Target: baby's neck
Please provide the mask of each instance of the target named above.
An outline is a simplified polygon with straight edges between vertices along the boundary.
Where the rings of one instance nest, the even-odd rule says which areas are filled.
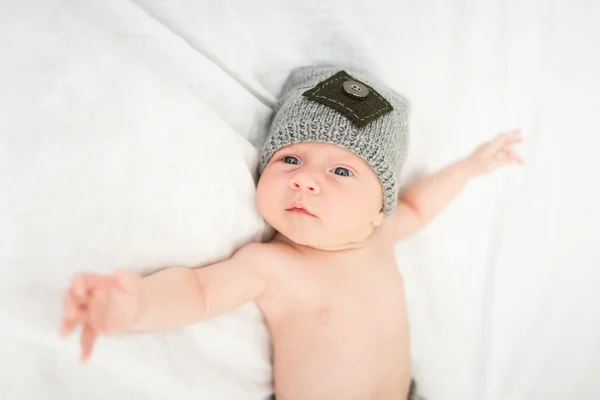
[[[300,244],[293,241],[281,233],[280,232],[276,232],[272,240],[272,242],[278,243],[294,249],[298,252],[307,255],[322,254],[336,254],[340,255],[345,254],[353,254],[362,251],[370,246],[378,233],[375,229],[372,234],[367,238],[361,241],[344,243],[332,246],[316,247]]]

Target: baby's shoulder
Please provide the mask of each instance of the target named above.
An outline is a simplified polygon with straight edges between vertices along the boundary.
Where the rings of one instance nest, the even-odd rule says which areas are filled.
[[[237,260],[264,270],[271,267],[271,266],[291,261],[292,253],[289,248],[280,244],[271,242],[254,242],[247,244],[236,251],[232,258],[236,258]]]

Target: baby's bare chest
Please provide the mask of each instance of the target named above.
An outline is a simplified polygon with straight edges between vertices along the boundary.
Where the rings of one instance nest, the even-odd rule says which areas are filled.
[[[384,280],[377,288],[368,284],[356,285],[307,288],[303,290],[299,285],[280,293],[270,304],[262,306],[268,324],[278,342],[301,349],[304,354],[313,353],[325,358],[330,357],[348,362],[366,361],[370,357],[377,356],[378,347],[384,353],[391,348],[390,343],[399,343],[408,332],[404,293],[401,278]]]
[[[268,291],[259,301],[259,305],[269,322],[276,323],[283,321],[290,323],[297,320],[314,328],[329,331],[346,328],[350,324],[356,324],[357,320],[378,324],[386,324],[403,317],[405,305],[404,284],[393,258],[380,257],[363,261],[321,261],[289,260],[276,266],[271,277]]]
[[[347,340],[353,338],[358,341],[363,340],[370,341],[373,335],[384,336],[388,334],[392,335],[406,322],[404,286],[400,274],[382,273],[378,276],[342,275],[336,278],[331,276],[308,276],[291,277],[289,282],[281,282],[279,286],[270,288],[271,292],[260,305],[268,322],[274,327],[286,329],[291,326],[296,333],[311,335],[318,333],[324,339],[330,337],[333,341],[343,335]]]
[[[312,269],[285,274],[278,280],[273,281],[268,293],[259,303],[272,335],[274,350],[275,371],[278,375],[279,389],[311,386],[316,391],[311,395],[323,394],[331,388],[348,387],[351,393],[365,393],[402,382],[409,374],[409,342],[403,281],[396,268],[380,268],[364,273],[359,269],[342,271],[320,271]]]

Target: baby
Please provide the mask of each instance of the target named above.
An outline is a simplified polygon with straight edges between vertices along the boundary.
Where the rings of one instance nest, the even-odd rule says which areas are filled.
[[[405,400],[412,393],[408,326],[403,280],[396,265],[394,244],[422,227],[456,196],[469,179],[513,162],[523,163],[510,146],[521,140],[520,131],[507,132],[478,147],[472,154],[430,176],[417,180],[399,193],[399,178],[408,150],[408,107],[406,99],[360,72],[326,66],[295,69],[286,82],[259,160],[259,179],[256,196],[260,213],[277,233],[268,243],[250,243],[239,249],[230,259],[202,268],[168,268],[143,278],[121,270],[108,276],[86,273],[74,277],[64,300],[63,336],[81,324],[82,359],[88,359],[98,335],[166,329],[192,324],[233,310],[250,301],[255,301],[264,316],[273,340],[274,392],[278,400]]]

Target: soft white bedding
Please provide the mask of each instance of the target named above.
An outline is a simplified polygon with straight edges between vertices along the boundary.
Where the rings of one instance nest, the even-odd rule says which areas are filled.
[[[415,375],[426,398],[435,400],[600,399],[600,330],[598,286],[600,282],[600,239],[598,131],[600,49],[600,8],[595,2],[477,1],[455,3],[428,1],[401,5],[394,1],[162,1],[21,0],[0,2],[0,337],[0,397],[4,399],[265,399],[270,393],[269,336],[253,303],[231,314],[184,329],[102,339],[89,365],[79,366],[77,339],[59,340],[60,295],[76,270],[112,271],[119,265],[139,272],[167,265],[199,265],[223,259],[239,246],[270,234],[254,206],[254,169],[270,111],[285,77],[295,66],[326,62],[368,69],[412,100],[411,149],[404,179],[431,172],[464,155],[502,129],[522,127],[526,140],[520,151],[527,164],[471,181],[457,199],[428,227],[398,245],[398,262],[406,278]]]

